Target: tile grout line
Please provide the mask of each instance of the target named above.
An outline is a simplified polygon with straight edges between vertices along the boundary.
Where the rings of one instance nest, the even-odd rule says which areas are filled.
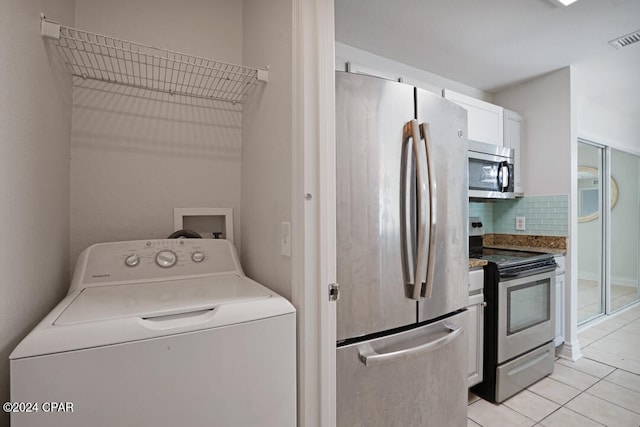
[[[589,393],[587,392],[597,384],[603,381],[625,389],[625,390],[632,391],[639,393],[638,391],[629,388],[623,385],[618,384],[614,382],[605,379],[618,370],[620,368],[616,368],[616,369],[601,379],[583,392],[589,394],[594,397],[598,398],[604,401],[623,409],[636,414],[640,415],[640,412],[621,406],[616,403],[602,398],[594,394]],[[634,374],[624,370],[622,371],[632,374]]]
[[[562,385],[578,391],[578,394],[568,400],[564,404],[560,404],[546,397],[527,388],[525,389],[539,397],[560,406],[539,421],[534,420],[515,409],[505,405],[510,410],[530,421],[534,423],[533,426],[542,426],[545,420],[547,420],[562,408],[587,419],[599,425],[603,425],[607,426],[610,424],[604,424],[586,415],[567,407],[571,402],[586,394],[591,398],[599,400],[629,413],[640,415],[640,412],[621,406],[614,402],[602,398],[588,391],[603,381],[631,392],[640,392],[639,391],[608,379],[612,375],[618,371],[631,375],[639,375],[636,373],[584,355],[585,360],[613,369],[613,370],[602,377],[576,368],[568,364],[557,362],[560,360],[566,360],[556,357],[553,362],[571,369],[576,372],[596,379],[596,382],[590,385],[584,390],[555,378],[548,378]],[[606,333],[583,347],[583,349],[602,340],[619,331],[624,327],[640,320],[640,318],[629,320],[622,324],[615,322],[618,326],[610,331],[600,330]],[[484,425],[467,416],[467,419],[482,427]],[[634,358],[618,356],[624,359],[635,360]],[[596,350],[610,353],[606,350],[596,349]],[[601,323],[606,323],[608,319],[604,319]],[[477,402],[477,400],[470,405],[470,406]],[[615,352],[610,354],[617,355]],[[598,329],[596,324],[594,327]]]

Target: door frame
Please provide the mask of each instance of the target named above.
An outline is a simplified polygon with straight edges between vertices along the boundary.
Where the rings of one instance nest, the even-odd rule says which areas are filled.
[[[335,213],[335,73],[334,0],[293,0],[292,65],[293,69],[292,166],[292,299],[298,313],[298,425],[302,427],[335,427],[335,366],[336,320],[335,302],[329,302],[328,285],[336,282]]]
[[[586,320],[578,324],[578,326],[584,326],[595,320],[614,313],[619,310],[624,308],[624,306],[613,312],[611,302],[611,277],[612,273],[611,260],[611,200],[612,150],[635,156],[640,157],[640,153],[626,148],[614,146],[597,139],[583,136],[579,136],[577,140],[578,144],[582,143],[602,150],[602,185],[601,197],[602,209],[602,237],[603,247],[602,262],[603,266],[602,270],[601,279],[603,288],[602,293],[604,300],[603,313]]]

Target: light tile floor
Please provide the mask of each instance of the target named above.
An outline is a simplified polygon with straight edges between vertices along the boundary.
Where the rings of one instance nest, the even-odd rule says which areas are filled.
[[[536,383],[499,405],[493,404],[469,393],[468,426],[496,427],[513,426],[541,426],[582,427],[597,426],[622,427],[627,426],[640,427],[640,304],[633,307],[580,331],[578,335],[584,357],[575,362],[563,359],[556,360],[553,374]]]

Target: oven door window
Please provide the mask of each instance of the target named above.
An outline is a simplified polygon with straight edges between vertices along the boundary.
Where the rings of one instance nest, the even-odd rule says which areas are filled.
[[[507,289],[507,335],[511,335],[519,332],[531,327],[550,320],[550,280],[547,279],[516,286]]]

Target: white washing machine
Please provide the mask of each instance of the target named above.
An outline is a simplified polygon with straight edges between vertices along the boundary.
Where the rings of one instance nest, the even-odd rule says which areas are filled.
[[[287,300],[245,276],[239,263],[235,249],[227,240],[202,239],[169,239],[98,244],[87,248],[79,257],[68,294],[17,347],[10,356],[12,427],[107,427],[211,426],[240,427],[256,426],[293,427],[296,423],[296,376],[295,309]]]

